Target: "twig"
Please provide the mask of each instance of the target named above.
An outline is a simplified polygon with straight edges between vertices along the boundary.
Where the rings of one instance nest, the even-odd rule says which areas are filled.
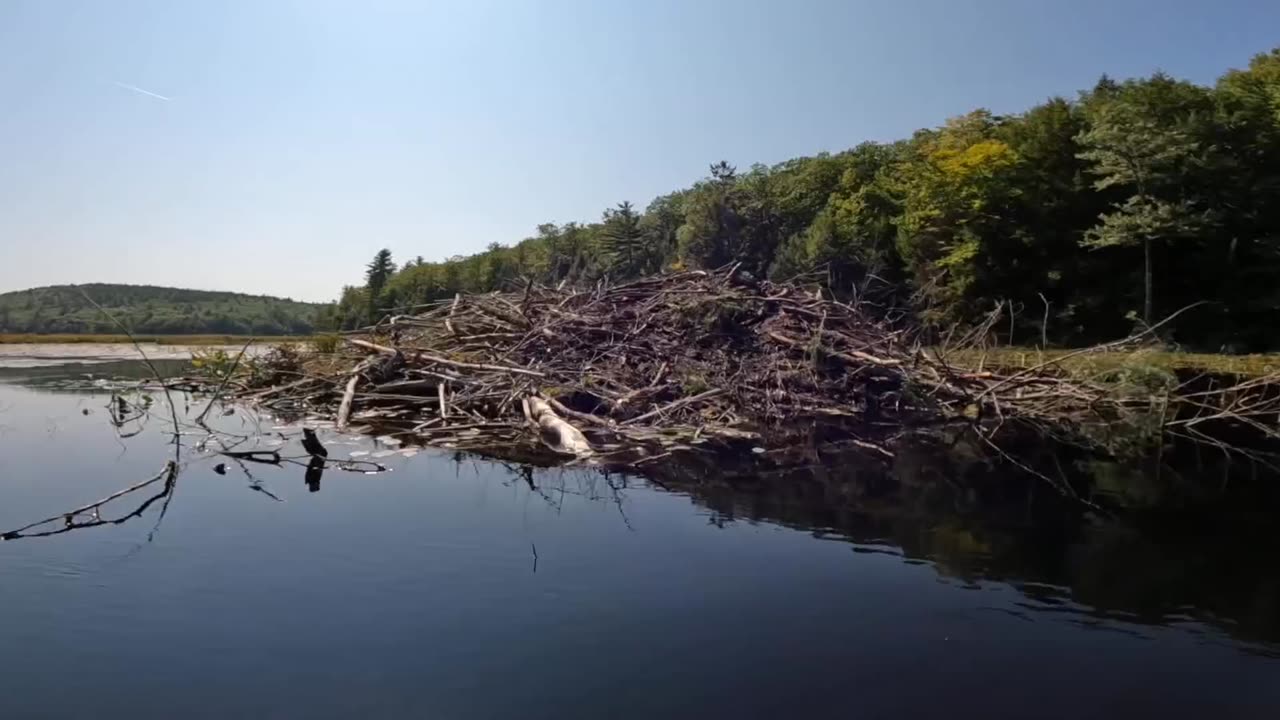
[[[11,540],[27,537],[40,537],[64,533],[76,529],[112,524],[121,524],[134,517],[138,517],[154,502],[171,491],[178,472],[178,464],[172,460],[167,462],[163,470],[156,476],[123,489],[97,501],[8,532],[0,533],[0,540]],[[159,495],[153,497],[126,515],[113,519],[102,519],[101,514],[102,507],[113,501],[161,481],[165,483],[164,491]],[[61,530],[30,534],[25,534],[28,530],[61,520],[65,524]],[[92,511],[92,520],[78,524],[75,519],[79,516]]]
[[[205,418],[215,403],[220,397],[240,363],[249,346],[254,342],[254,338],[251,337],[244,345],[236,356],[230,368],[201,413],[196,417],[196,424],[203,424]]]
[[[713,389],[694,396],[675,401],[649,412],[622,422],[621,425],[628,425],[635,424],[655,416],[663,415],[686,405],[705,400],[724,394],[725,391],[721,389]]]

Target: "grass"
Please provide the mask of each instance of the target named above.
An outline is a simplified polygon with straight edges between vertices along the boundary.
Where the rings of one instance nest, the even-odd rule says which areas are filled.
[[[1092,375],[1141,365],[1171,371],[1194,371],[1256,377],[1280,373],[1280,354],[1233,355],[1177,352],[1154,349],[1141,349],[1130,351],[1087,353],[1064,359],[1062,363],[1063,369],[1071,373]],[[948,357],[949,361],[967,367],[976,368],[980,365],[985,368],[1024,369],[1065,356],[1076,351],[1069,349],[1040,350],[1032,348],[1006,347],[983,351],[973,350],[953,352]]]
[[[129,337],[123,334],[60,334],[0,333],[0,344],[35,344],[130,343]],[[141,343],[164,345],[198,346],[209,345],[233,345],[242,344],[249,340],[250,336],[234,335],[172,335],[136,334],[135,338]],[[265,344],[306,341],[310,340],[310,336],[255,336],[256,342]]]

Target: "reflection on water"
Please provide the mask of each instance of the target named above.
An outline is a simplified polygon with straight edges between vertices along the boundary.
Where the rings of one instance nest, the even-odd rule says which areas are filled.
[[[971,446],[962,437],[947,446],[925,442],[903,449],[891,464],[880,466],[850,458],[825,458],[826,464],[803,469],[724,476],[720,468],[692,480],[686,470],[664,480],[715,512],[709,522],[766,521],[810,531],[816,537],[848,540],[854,552],[887,554],[911,562],[927,561],[943,578],[963,588],[979,589],[997,581],[1026,595],[1012,614],[1026,618],[1025,611],[1064,616],[1083,627],[1141,634],[1140,628],[1119,629],[1114,623],[1183,626],[1192,621],[1207,623],[1242,640],[1247,651],[1274,654],[1280,643],[1280,564],[1280,536],[1274,529],[1280,506],[1280,476],[1267,467],[1187,448],[1170,448],[1162,467],[1127,467],[1060,447],[1044,446],[1031,460],[1062,471],[1069,482],[1102,510],[1096,511]]]
[[[1190,448],[1170,448],[1161,464],[1121,465],[1057,447],[1029,446],[1019,457],[1071,492],[1000,463],[962,435],[917,443],[888,463],[854,455],[826,458],[804,470],[775,468],[768,454],[739,469],[719,459],[665,466],[652,481],[584,469],[539,469],[408,447],[397,438],[370,439],[321,429],[313,442],[299,426],[220,406],[197,425],[205,401],[179,394],[181,469],[172,485],[152,484],[93,509],[84,506],[153,476],[173,454],[164,401],[111,393],[114,386],[64,370],[0,386],[0,533],[51,516],[57,536],[0,543],[0,708],[7,717],[469,717],[838,716],[1271,717],[1280,705],[1280,540],[1274,530],[1280,484],[1268,471]],[[111,528],[90,524],[126,516],[164,487],[173,492]]]
[[[152,371],[137,359],[116,359],[110,356],[91,361],[70,363],[56,362],[53,358],[43,357],[30,362],[13,358],[0,356],[0,382],[21,385],[34,392],[80,392],[107,391],[121,380],[147,380],[153,377]],[[180,375],[191,367],[189,359],[166,357],[153,359],[152,364],[165,376]]]

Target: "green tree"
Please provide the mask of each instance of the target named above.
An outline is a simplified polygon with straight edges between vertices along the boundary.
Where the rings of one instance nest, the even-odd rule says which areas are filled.
[[[1009,145],[997,136],[999,121],[988,112],[982,110],[949,120],[942,129],[920,132],[893,171],[891,185],[902,202],[902,214],[898,221],[898,250],[912,275],[922,304],[922,318],[931,324],[950,324],[977,317],[990,310],[990,267],[999,260],[992,252],[992,242],[1008,231],[1007,219],[1018,190],[1013,180],[1019,158]]]
[[[657,269],[656,264],[647,249],[645,234],[640,225],[640,218],[630,202],[624,201],[613,208],[605,211],[600,236],[602,250],[608,272],[616,277],[624,278],[638,276]]]
[[[334,310],[334,317],[337,327],[344,329],[353,329],[362,325],[368,320],[370,303],[367,287],[346,286],[343,290]]]
[[[367,316],[370,321],[376,320],[383,291],[396,269],[390,250],[385,248],[380,250],[366,267],[365,282],[368,305]]]
[[[1084,244],[1092,248],[1141,246],[1143,254],[1143,319],[1149,326],[1154,318],[1153,244],[1159,241],[1192,236],[1203,224],[1204,216],[1196,210],[1191,199],[1181,195],[1181,177],[1200,154],[1202,146],[1186,127],[1186,118],[1161,116],[1151,104],[1142,102],[1138,87],[1132,85],[1114,98],[1105,98],[1090,114],[1090,127],[1077,137],[1081,147],[1080,158],[1092,163],[1091,171],[1096,177],[1094,188],[1101,191],[1118,186],[1131,192],[1128,198],[1116,204],[1113,211],[1100,215],[1100,224],[1086,233]]]
[[[644,242],[654,258],[655,270],[659,270],[676,262],[678,257],[678,231],[683,222],[687,190],[658,197],[649,204],[640,222],[644,237]]]
[[[710,167],[710,177],[694,187],[685,206],[685,220],[677,234],[680,258],[685,265],[695,267],[718,267],[733,262],[737,250],[742,220],[735,210],[734,188],[737,181],[737,170],[724,160]]]
[[[801,192],[784,190],[782,214],[786,217],[793,213],[796,220],[808,218],[808,224],[799,232],[794,231],[795,220],[783,220],[789,236],[780,249],[770,274],[782,278],[817,271],[825,278],[828,287],[842,297],[852,295],[866,287],[871,276],[891,282],[900,280],[900,261],[894,244],[897,233],[896,219],[902,210],[886,179],[886,172],[894,166],[900,147],[865,143],[827,162],[820,156],[811,176]],[[841,170],[834,187],[828,187],[829,171]],[[823,195],[823,206],[814,206],[812,195]],[[788,210],[803,205],[807,210]],[[813,207],[821,208],[810,216]]]
[[[1220,310],[1204,334],[1214,336],[1223,344],[1265,347],[1271,342],[1272,329],[1280,324],[1280,284],[1274,280],[1280,273],[1280,65],[1280,49],[1254,56],[1247,69],[1229,71],[1218,82],[1214,90],[1216,132],[1213,140],[1219,149],[1219,161],[1207,168],[1206,187],[1214,197],[1213,206],[1219,208],[1216,231],[1222,240],[1198,259],[1197,279],[1202,283],[1214,283]]]
[[[1018,158],[1011,181],[1017,189],[1004,217],[1003,230],[988,240],[992,259],[987,270],[988,294],[1001,296],[1016,308],[1035,308],[1015,315],[1013,337],[1041,337],[1042,332],[1056,332],[1063,338],[1088,342],[1087,332],[1109,337],[1127,330],[1114,311],[1116,278],[1098,270],[1101,261],[1121,262],[1125,259],[1090,252],[1083,245],[1084,233],[1109,206],[1108,197],[1093,190],[1076,138],[1087,127],[1081,107],[1062,98],[1053,98],[1018,116],[1004,118],[995,135],[1008,144]]]

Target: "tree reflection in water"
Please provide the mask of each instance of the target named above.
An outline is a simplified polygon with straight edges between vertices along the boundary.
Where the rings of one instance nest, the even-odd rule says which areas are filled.
[[[1273,526],[1280,504],[1280,474],[1266,465],[1209,453],[1196,446],[1166,446],[1160,462],[1131,463],[1098,458],[1079,448],[1061,446],[1039,439],[1019,446],[1018,461],[1069,484],[1087,505],[983,450],[980,442],[964,434],[923,440],[902,447],[891,462],[861,453],[815,454],[815,463],[799,468],[756,466],[734,472],[715,462],[663,466],[659,481],[712,511],[712,523],[722,526],[741,520],[770,522],[810,531],[815,537],[843,539],[853,544],[854,552],[898,554],[905,562],[929,562],[941,576],[967,588],[1002,582],[1024,594],[1026,611],[1065,614],[1081,625],[1117,631],[1135,624],[1172,625],[1194,620],[1211,624],[1246,642],[1280,645],[1280,538]]]

